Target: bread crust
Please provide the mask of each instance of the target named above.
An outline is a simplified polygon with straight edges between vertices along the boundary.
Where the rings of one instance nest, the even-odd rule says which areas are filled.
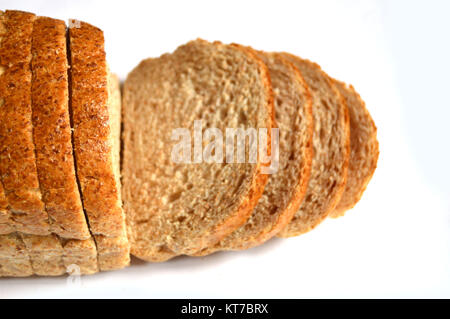
[[[300,65],[305,64],[312,70],[314,70],[316,76],[326,83],[328,92],[332,95],[338,109],[335,110],[337,118],[337,126],[341,128],[341,135],[340,144],[338,149],[341,153],[341,163],[333,163],[337,169],[340,166],[339,174],[330,190],[324,189],[319,191],[311,188],[309,183],[305,199],[301,205],[298,212],[287,226],[276,235],[279,237],[289,237],[301,235],[313,229],[329,216],[338,203],[344,191],[347,178],[347,174],[350,154],[350,129],[348,109],[345,100],[333,83],[331,79],[321,68],[318,64],[285,52],[280,53],[295,65],[301,72]],[[328,192],[328,203],[319,210],[316,209],[312,210],[307,208],[311,201],[318,193],[322,194],[324,191]],[[321,99],[319,92],[315,92],[311,87],[312,99]],[[311,178],[313,178],[314,172],[314,158],[311,174]],[[305,75],[305,81],[309,84],[308,80]],[[315,111],[313,106],[313,115]],[[307,209],[307,211],[302,210]]]
[[[74,132],[74,145],[78,179],[81,187],[83,204],[88,217],[92,234],[112,237],[121,236],[125,228],[123,211],[121,206],[119,190],[113,170],[112,148],[110,120],[108,110],[108,97],[107,68],[105,56],[103,31],[84,22],[79,22],[69,27],[71,71],[71,102]]]
[[[377,128],[364,102],[352,85],[348,85],[333,78],[334,83],[346,100],[349,110],[351,143],[350,144],[351,150],[347,182],[344,193],[335,209],[330,215],[330,217],[336,218],[344,215],[346,211],[354,207],[361,198],[376,169],[379,153],[379,146],[377,138]]]
[[[0,79],[0,95],[3,99],[3,104],[0,108],[0,171],[1,177],[10,209],[10,223],[16,230],[26,233],[40,235],[46,235],[50,234],[48,219],[41,197],[37,172],[33,140],[31,117],[32,113],[31,106],[31,72],[30,68],[31,54],[31,43],[33,24],[36,18],[34,14],[17,11],[5,11],[4,16],[4,22],[6,33],[2,41],[0,49],[0,64],[4,72]]]

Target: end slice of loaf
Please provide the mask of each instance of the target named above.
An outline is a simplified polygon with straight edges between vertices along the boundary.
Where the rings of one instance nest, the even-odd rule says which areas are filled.
[[[171,158],[172,147],[178,142],[172,139],[173,130],[179,128],[188,130],[192,134],[195,119],[201,121],[204,131],[208,128],[217,128],[225,133],[225,128],[265,128],[270,130],[273,125],[273,98],[267,66],[249,50],[236,45],[225,45],[218,42],[210,43],[200,39],[179,47],[174,53],[141,62],[128,76],[124,86],[124,104],[123,115],[124,123],[123,194],[132,254],[142,259],[152,261],[162,261],[179,254],[191,254],[216,243],[239,227],[247,220],[263,191],[268,176],[261,173],[262,162],[250,163],[200,163],[196,164],[176,163]]]
[[[276,126],[279,130],[279,152],[278,171],[270,176],[264,192],[252,214],[245,224],[223,239],[213,247],[206,249],[195,255],[204,255],[219,250],[234,250],[250,248],[261,244],[272,237],[288,224],[298,209],[306,191],[310,174],[313,154],[312,144],[313,130],[312,99],[307,86],[299,70],[279,54],[259,52],[258,55],[268,67],[274,94],[274,103]]]
[[[301,72],[310,90],[313,100],[314,133],[313,138],[313,144],[314,154],[310,178],[305,198],[291,222],[277,235],[281,237],[297,236],[309,231],[315,227],[333,211],[340,199],[345,188],[350,152],[350,132],[348,111],[345,101],[331,80],[318,65],[312,62],[287,53],[282,53],[284,57],[294,64]]]
[[[76,21],[69,26],[69,40],[71,71],[71,108],[74,131],[73,135],[77,174],[81,189],[83,205],[87,215],[90,228],[97,245],[99,266],[100,270],[106,270],[122,268],[129,264],[129,247],[125,225],[125,216],[122,209],[120,181],[120,117],[121,111],[120,92],[117,78],[111,77],[106,62],[103,31],[82,21]],[[113,253],[115,258],[109,258],[107,263],[102,261],[104,256]],[[120,251],[121,255],[116,252]]]
[[[348,106],[350,122],[350,143],[351,149],[348,174],[345,190],[337,206],[330,216],[337,217],[344,215],[345,211],[353,208],[360,199],[370,180],[376,168],[379,152],[379,148],[377,138],[377,129],[374,122],[367,109],[364,102],[352,86],[336,80],[333,82],[344,97]]]
[[[0,117],[0,171],[1,177],[10,208],[10,224],[14,226],[16,230],[26,233],[40,235],[49,235],[48,215],[42,201],[37,172],[33,140],[31,100],[31,44],[33,24],[36,18],[34,14],[17,11],[6,11],[3,16],[5,31],[0,48],[0,66],[2,74],[0,78],[0,94],[1,98]]]

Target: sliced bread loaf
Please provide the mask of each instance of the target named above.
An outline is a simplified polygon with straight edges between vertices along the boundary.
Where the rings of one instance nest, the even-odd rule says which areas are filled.
[[[312,100],[309,90],[298,69],[279,54],[259,52],[259,56],[268,67],[274,94],[274,104],[276,125],[279,129],[279,156],[277,172],[269,176],[269,180],[260,199],[251,216],[245,224],[214,246],[206,249],[195,255],[204,255],[219,250],[229,250],[246,249],[261,244],[273,236],[287,225],[297,211],[306,191],[310,173],[313,153],[312,144],[313,131]]]
[[[262,193],[269,176],[261,173],[262,163],[258,160],[254,163],[225,163],[225,159],[220,157],[220,145],[210,153],[219,154],[214,163],[202,161],[203,150],[194,146],[193,163],[191,153],[191,137],[197,119],[197,128],[202,125],[202,134],[208,128],[217,128],[225,136],[226,128],[267,128],[270,133],[273,123],[273,101],[269,75],[266,67],[253,50],[234,45],[225,45],[218,42],[210,43],[200,39],[179,47],[174,53],[141,62],[128,76],[124,86],[124,109],[123,194],[132,254],[142,259],[153,261],[162,261],[179,254],[192,254],[216,243],[242,225],[248,218]],[[176,159],[179,154],[174,148],[181,129],[187,145],[184,159]],[[270,150],[270,137],[266,144]]]
[[[305,198],[291,222],[277,235],[281,237],[295,236],[309,231],[315,227],[333,211],[341,197],[345,187],[350,151],[350,134],[348,110],[345,101],[331,80],[321,69],[317,64],[286,53],[282,53],[284,57],[293,63],[301,72],[312,94],[313,104],[314,129],[313,142],[314,156],[312,162],[311,174]]]
[[[335,85],[344,97],[348,106],[350,122],[350,143],[351,149],[347,181],[344,192],[337,206],[330,216],[337,217],[344,215],[345,211],[351,209],[359,201],[371,178],[376,168],[379,152],[377,137],[377,129],[374,122],[365,106],[364,102],[352,86],[336,80],[333,81]]]
[[[90,228],[97,245],[99,265],[100,270],[104,270],[121,268],[127,265],[129,261],[128,253],[129,249],[125,226],[125,218],[122,208],[120,189],[120,168],[119,153],[120,119],[120,96],[117,79],[109,80],[110,76],[106,62],[103,31],[82,21],[73,21],[69,27],[69,40],[71,73],[71,90],[70,95],[73,127],[74,131],[73,138],[77,172],[77,176],[80,184],[83,204],[87,215]],[[104,255],[116,253],[117,248],[123,253],[115,259],[108,259],[108,264],[100,262]],[[108,88],[112,84],[116,89]]]

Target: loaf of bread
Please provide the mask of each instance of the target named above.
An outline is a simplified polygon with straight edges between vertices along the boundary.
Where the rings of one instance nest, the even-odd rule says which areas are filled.
[[[339,217],[359,201],[375,170],[379,152],[376,127],[362,99],[353,87],[330,77],[315,63],[288,53],[268,53],[239,45],[195,40],[181,46],[172,53],[144,60],[128,75],[123,88],[123,108],[119,78],[110,71],[106,61],[103,31],[85,22],[72,20],[68,28],[63,21],[19,11],[8,10],[0,13],[0,277],[59,276],[68,273],[90,274],[126,267],[130,262],[130,253],[143,260],[161,262],[179,255],[203,256],[221,250],[243,250],[262,244],[274,236],[283,237],[297,236],[311,230],[327,217]],[[253,145],[259,146],[255,157]],[[243,145],[242,153],[234,148]],[[235,129],[228,137],[228,129]]]

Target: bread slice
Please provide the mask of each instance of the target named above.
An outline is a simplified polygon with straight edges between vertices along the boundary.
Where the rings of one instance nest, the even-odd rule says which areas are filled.
[[[12,233],[7,235],[0,235],[0,277],[24,277],[33,275],[33,270],[31,266],[30,260],[24,244],[20,237],[17,233]]]
[[[34,23],[32,37],[32,94],[33,132],[40,188],[42,192],[45,206],[50,218],[51,229],[54,234],[67,239],[58,243],[59,239],[55,235],[24,239],[25,245],[41,252],[43,262],[38,265],[47,264],[47,273],[58,275],[64,273],[66,268],[73,264],[73,258],[80,263],[80,273],[92,273],[97,266],[95,243],[92,241],[83,209],[76,179],[72,143],[72,135],[70,121],[69,108],[68,69],[66,34],[66,26],[63,21],[39,16]],[[38,257],[32,258],[33,268],[37,268]],[[53,260],[48,259],[53,254]]]
[[[319,65],[287,53],[282,53],[284,57],[293,63],[301,72],[311,92],[313,100],[313,115],[315,123],[313,141],[314,154],[310,178],[305,199],[290,223],[277,235],[281,237],[288,237],[302,234],[314,228],[333,211],[340,199],[345,187],[350,151],[350,134],[348,110],[345,101],[331,80],[321,69]]]
[[[50,232],[48,216],[42,198],[38,178],[33,137],[31,98],[31,50],[33,25],[36,19],[34,14],[17,11],[6,11],[3,16],[5,30],[0,49],[0,64],[4,70],[0,80],[0,95],[3,99],[3,104],[0,110],[0,168],[1,178],[8,202],[9,212],[9,224],[16,230],[24,233],[47,236]],[[28,237],[23,234],[22,239],[31,260],[33,272],[46,275],[49,269],[49,276],[54,274],[53,269],[41,262],[48,250],[48,244],[43,250],[39,250],[39,245],[33,245]],[[49,237],[48,243],[54,251],[62,249],[59,241]]]
[[[259,56],[268,67],[274,94],[275,116],[276,124],[279,129],[279,154],[278,171],[270,176],[264,192],[252,214],[245,224],[223,239],[213,247],[205,249],[196,255],[204,255],[219,250],[236,250],[250,248],[261,244],[273,236],[287,225],[297,211],[302,201],[307,188],[311,167],[313,153],[312,144],[313,131],[312,100],[309,90],[299,70],[279,54],[259,52]]]
[[[364,102],[352,86],[336,80],[333,81],[335,85],[344,97],[348,106],[350,122],[350,143],[351,149],[347,181],[344,192],[337,206],[330,216],[337,217],[344,215],[345,211],[353,208],[360,199],[370,180],[377,166],[377,162],[379,153],[379,148],[377,138],[377,129],[374,122],[365,106]]]
[[[97,235],[96,238],[98,249],[98,263],[101,270],[104,271],[112,270],[122,268],[130,263],[130,245],[125,230],[121,236],[109,237]],[[110,122],[113,143],[112,150],[114,170],[115,176],[120,176],[120,161],[121,139],[121,105],[120,82],[116,74],[109,73],[108,80],[108,89]],[[122,203],[121,194],[121,185],[118,181],[119,195],[120,200]]]
[[[87,215],[90,228],[97,245],[99,265],[100,270],[121,268],[128,265],[129,259],[128,253],[129,249],[125,226],[125,218],[122,208],[120,189],[120,163],[119,159],[120,143],[120,125],[113,123],[120,122],[120,94],[118,88],[117,80],[109,80],[109,73],[105,56],[103,31],[89,24],[79,21],[73,21],[69,27],[69,40],[71,71],[71,90],[70,95],[73,126],[74,130],[73,137],[78,180],[81,188],[83,205]],[[122,255],[114,260],[110,259],[108,265],[101,262],[103,255],[116,253],[116,248],[126,252],[127,258]],[[117,89],[111,90],[110,85],[115,85]],[[116,97],[111,96],[114,90]]]
[[[1,178],[10,209],[10,224],[14,225],[15,229],[24,233],[40,235],[48,235],[50,231],[47,212],[45,210],[41,195],[37,173],[31,119],[32,114],[31,107],[31,72],[30,68],[31,56],[31,40],[33,25],[36,18],[34,14],[17,11],[6,11],[3,16],[6,32],[2,40],[0,48],[0,63],[3,74],[0,78],[0,95],[2,99],[0,110],[0,170]]]
[[[61,237],[82,240],[91,238],[85,217],[76,180],[72,146],[69,110],[68,73],[68,65],[66,49],[66,26],[64,21],[39,16],[34,23],[32,46],[32,101],[34,142],[37,161],[37,169],[40,187],[47,212],[50,218],[51,232]]]
[[[172,159],[172,149],[178,142],[171,137],[175,129],[188,129],[192,137],[195,120],[200,120],[204,130],[217,127],[225,136],[225,128],[267,128],[269,132],[273,125],[273,97],[267,68],[252,50],[236,45],[227,45],[217,42],[211,43],[197,39],[179,47],[174,53],[143,61],[129,74],[124,85],[123,112],[124,129],[123,174],[123,195],[132,254],[142,259],[150,261],[164,261],[178,254],[192,254],[214,244],[232,232],[247,220],[263,191],[268,175],[261,173],[262,164],[259,160],[254,163],[187,163]],[[270,137],[267,142],[270,147]]]

